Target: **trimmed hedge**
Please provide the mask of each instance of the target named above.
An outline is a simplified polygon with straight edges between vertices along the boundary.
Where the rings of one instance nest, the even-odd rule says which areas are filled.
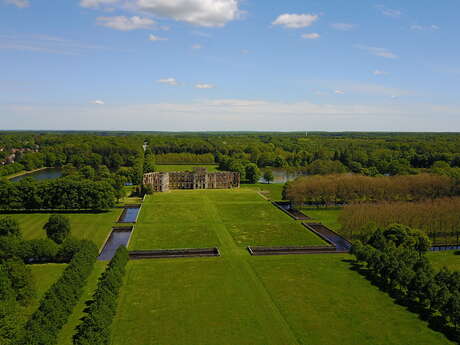
[[[81,246],[70,262],[57,282],[55,282],[43,297],[38,308],[28,321],[25,327],[24,335],[19,344],[48,345],[56,345],[59,332],[65,324],[81,296],[88,277],[92,271],[93,267],[98,255],[98,249],[91,241],[81,241]]]
[[[74,336],[73,341],[73,345],[105,345],[110,344],[111,338],[111,324],[116,313],[119,290],[122,286],[125,269],[128,259],[128,252],[126,247],[122,246],[117,249],[115,256],[113,257],[104,273],[100,277],[97,288],[89,305],[86,311],[87,315],[82,319],[82,323],[76,328],[77,332]]]

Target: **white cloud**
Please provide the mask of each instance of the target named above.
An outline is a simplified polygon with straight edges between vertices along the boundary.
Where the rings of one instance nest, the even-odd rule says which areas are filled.
[[[147,29],[151,27],[155,23],[152,19],[139,17],[140,16],[134,16],[130,18],[123,16],[116,16],[114,17],[98,17],[97,19],[98,25],[104,26],[110,28],[117,30],[123,31],[127,31],[139,29]]]
[[[394,18],[399,18],[402,14],[403,13],[399,10],[392,9],[388,8],[383,5],[377,5],[376,7],[378,8],[383,15]]]
[[[118,2],[118,0],[81,0],[80,2],[80,6],[86,8],[92,8],[94,9],[99,8],[104,5],[109,5]]]
[[[433,24],[433,25],[424,26],[416,24],[410,26],[410,29],[416,31],[436,31],[440,29],[440,27],[436,25]]]
[[[355,47],[359,49],[364,50],[373,55],[390,59],[396,59],[399,57],[398,56],[387,49],[385,48],[381,48],[368,46],[362,45],[355,45]]]
[[[202,89],[210,89],[215,88],[215,85],[211,84],[201,83],[199,83],[195,85],[195,88]]]
[[[332,23],[330,26],[335,29],[337,30],[344,31],[348,31],[352,30],[356,28],[356,26],[355,24],[347,23]]]
[[[203,46],[199,44],[193,44],[191,47],[192,49],[197,50],[203,48]]]
[[[156,36],[152,34],[149,35],[149,40],[152,41],[166,41],[169,39],[167,38]]]
[[[91,103],[89,104],[99,105],[103,105],[106,103],[102,100],[93,100],[89,102]]]
[[[382,70],[377,70],[379,69],[373,71],[374,76],[375,75],[383,75],[388,74],[388,73]]]
[[[334,93],[337,94],[341,95],[345,94],[345,91],[341,90],[335,90]]]
[[[179,84],[177,80],[174,78],[165,78],[157,80],[158,83],[167,84],[167,85],[176,86]]]
[[[320,35],[317,33],[310,33],[306,34],[303,34],[301,37],[305,39],[316,39],[320,38]]]
[[[30,6],[30,2],[27,0],[4,0],[5,3],[11,5],[13,5],[19,8],[26,8]]]
[[[231,21],[238,19],[242,12],[238,8],[239,0],[136,0],[135,5],[139,10],[150,13],[158,17],[171,18],[177,21],[183,21],[194,25],[206,27],[221,27]]]
[[[280,25],[286,28],[291,28],[295,29],[300,28],[311,26],[319,17],[318,15],[310,14],[282,14],[276,18],[276,20],[272,22],[272,25]]]

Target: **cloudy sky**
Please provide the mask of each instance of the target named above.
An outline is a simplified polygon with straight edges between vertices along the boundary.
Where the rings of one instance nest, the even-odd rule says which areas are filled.
[[[299,0],[0,0],[0,129],[217,130],[330,130],[460,131],[460,29],[458,23],[460,4],[457,0],[381,1]]]

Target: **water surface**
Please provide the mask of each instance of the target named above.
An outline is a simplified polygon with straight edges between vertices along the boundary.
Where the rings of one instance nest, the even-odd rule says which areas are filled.
[[[35,180],[42,180],[53,179],[58,178],[62,176],[62,169],[60,168],[48,168],[37,171],[23,174],[10,179],[10,181],[15,182],[19,181],[27,177],[31,177]]]

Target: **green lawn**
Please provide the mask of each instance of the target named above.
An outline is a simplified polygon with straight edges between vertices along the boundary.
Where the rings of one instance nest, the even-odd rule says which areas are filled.
[[[223,241],[231,237],[238,246],[244,247],[250,245],[282,246],[287,245],[323,245],[323,241],[264,199],[254,190],[244,188],[232,190],[197,190],[173,191],[166,193],[157,193],[148,197],[143,205],[129,248],[135,250],[181,248],[195,248],[221,246]]]
[[[81,214],[73,213],[64,214],[70,218],[72,229],[72,236],[81,239],[88,239],[93,241],[98,246],[102,246],[108,234],[110,233],[113,223],[116,222],[122,211],[122,209],[114,209],[110,211],[102,213],[79,213]],[[25,213],[23,214],[11,214],[11,216],[18,220],[24,239],[46,238],[46,233],[43,227],[52,213]]]
[[[143,260],[129,262],[125,284],[120,295],[118,312],[113,327],[112,345],[140,344],[145,345],[214,345],[218,344],[239,345],[293,345],[289,332],[277,322],[261,295],[248,281],[244,271],[240,272],[231,261],[218,258],[204,258],[202,259],[179,259]]]
[[[85,315],[83,311],[86,307],[86,302],[90,300],[95,290],[97,285],[98,279],[101,274],[106,269],[107,262],[103,261],[96,261],[93,271],[88,278],[86,286],[84,288],[83,294],[78,303],[75,307],[66,324],[59,333],[58,338],[58,345],[72,345],[72,338],[75,333],[76,326],[80,324],[80,319]]]
[[[398,305],[388,296],[355,271],[350,270],[350,263],[343,261],[352,258],[346,255],[306,255],[304,256],[262,257],[252,258],[251,264],[276,305],[294,333],[300,344],[343,345],[369,344],[376,345],[429,345],[452,344],[443,335],[430,329],[426,322],[420,320],[417,314],[409,312],[403,307]]]
[[[186,171],[190,171],[195,167],[203,167],[207,168],[208,172],[213,172],[218,171],[217,169],[218,165],[211,164],[207,165],[199,164],[190,164],[178,165],[170,164],[172,165],[166,164],[158,164],[160,165],[155,165],[155,167],[156,171],[163,172],[167,172]]]
[[[27,266],[31,269],[34,280],[36,295],[33,300],[31,304],[30,304],[22,310],[23,322],[26,322],[33,313],[37,308],[41,299],[45,293],[51,286],[55,282],[58,280],[66,266],[66,264],[36,264]]]
[[[427,256],[435,269],[440,269],[445,266],[451,270],[460,271],[460,256],[457,250],[453,250],[449,251],[429,252],[428,251]]]
[[[268,184],[262,183],[258,183],[256,184],[242,184],[242,187],[249,188],[255,190],[259,192],[269,199],[275,201],[279,201],[283,199],[282,196],[282,192],[284,184],[280,183],[276,183],[275,185],[274,183]]]
[[[319,222],[325,225],[331,229],[337,231],[341,230],[341,225],[338,220],[342,210],[341,208],[317,208],[305,207],[307,208],[302,208],[302,212],[312,218],[311,221],[314,222]]]

